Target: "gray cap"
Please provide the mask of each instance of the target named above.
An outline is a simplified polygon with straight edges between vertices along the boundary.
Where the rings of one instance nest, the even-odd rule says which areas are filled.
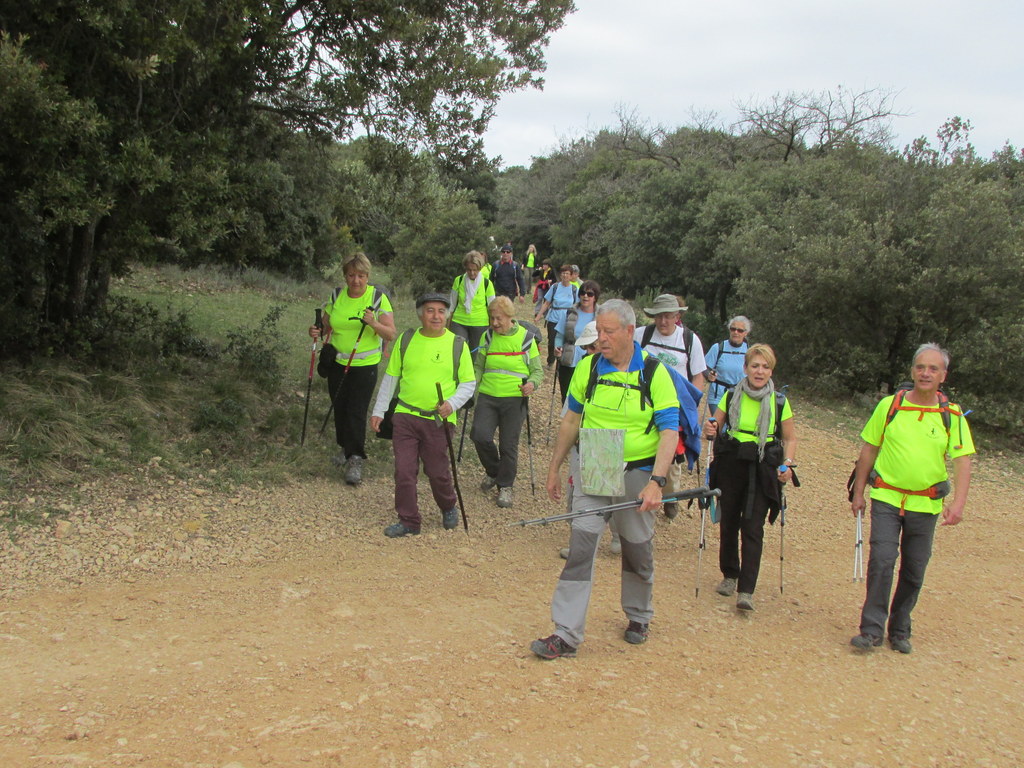
[[[424,304],[430,302],[436,302],[443,303],[446,308],[450,308],[450,295],[446,293],[432,292],[427,292],[417,298],[415,304],[416,309],[418,309]]]
[[[663,313],[686,311],[688,307],[679,303],[679,299],[674,294],[661,294],[655,300],[652,307],[645,307],[644,311],[648,316],[653,317]]]

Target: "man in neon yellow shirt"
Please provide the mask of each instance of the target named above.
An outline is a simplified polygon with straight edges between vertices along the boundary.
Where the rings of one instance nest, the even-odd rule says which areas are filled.
[[[572,511],[588,510],[632,499],[640,499],[638,509],[613,513],[622,543],[621,601],[628,623],[623,639],[635,645],[646,641],[653,610],[653,539],[656,511],[660,508],[663,488],[678,439],[679,408],[675,388],[668,371],[659,363],[650,379],[650,402],[645,402],[640,382],[646,355],[633,340],[636,314],[626,301],[612,299],[595,310],[599,352],[578,365],[572,379],[546,482],[550,499],[561,500],[560,466],[585,433],[608,445],[616,445],[620,455],[611,458],[606,450],[598,458],[600,463],[614,463],[623,473],[610,479],[625,490],[612,496],[588,493],[586,473],[578,467],[573,474]],[[583,638],[599,538],[608,522],[600,514],[573,518],[568,556],[553,597],[551,613],[556,629],[551,636],[533,641],[530,650],[543,659],[574,656]],[[588,449],[581,444],[580,455],[586,462]],[[597,376],[591,389],[590,374],[595,366]]]
[[[962,519],[970,482],[971,456],[975,451],[970,429],[959,407],[950,403],[939,390],[947,375],[950,355],[936,344],[924,344],[916,352],[911,370],[914,390],[882,399],[861,434],[864,441],[856,467],[851,506],[854,516],[864,513],[867,487],[871,486],[871,535],[865,599],[861,617],[860,634],[851,639],[851,645],[862,651],[881,645],[886,630],[893,651],[911,653],[911,614],[920,593],[938,518],[942,516],[942,525],[956,525]],[[943,509],[943,498],[949,491],[945,457],[953,459],[953,500]],[[890,604],[893,570],[898,555],[900,562],[899,578]]]
[[[443,430],[453,430],[456,420],[456,411],[473,395],[475,384],[471,355],[464,341],[446,328],[450,301],[447,294],[427,293],[416,300],[416,309],[422,327],[402,333],[391,357],[369,423],[377,433],[393,396],[398,396],[394,413],[392,443],[395,465],[395,506],[399,521],[385,529],[385,535],[394,538],[420,534],[422,520],[417,504],[417,481],[420,461],[429,480],[433,498],[442,512],[443,528],[452,529],[458,525],[458,505],[447,450],[447,439]],[[441,386],[443,401],[438,403],[437,384]]]

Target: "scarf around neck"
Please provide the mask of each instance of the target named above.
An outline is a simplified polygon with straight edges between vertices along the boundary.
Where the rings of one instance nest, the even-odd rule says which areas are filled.
[[[759,402],[760,407],[757,419],[756,436],[759,460],[763,460],[765,447],[770,429],[775,388],[773,380],[769,379],[765,386],[758,389],[752,387],[747,377],[743,377],[733,390],[734,396],[730,398],[729,408],[727,416],[729,424],[737,429],[740,422],[742,395],[745,394],[752,399]]]

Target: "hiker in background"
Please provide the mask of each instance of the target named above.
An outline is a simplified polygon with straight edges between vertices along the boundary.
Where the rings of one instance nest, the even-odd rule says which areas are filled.
[[[790,404],[784,394],[775,390],[772,373],[776,363],[775,352],[766,344],[755,344],[745,354],[744,376],[723,399],[704,429],[705,438],[715,438],[714,459],[710,469],[709,486],[720,489],[720,567],[723,578],[715,590],[724,597],[737,593],[737,608],[744,611],[754,611],[753,598],[759,572],[766,519],[773,523],[782,508],[782,484],[793,480],[797,442]]]
[[[456,277],[451,288],[451,302],[454,309],[451,316],[450,330],[466,339],[471,350],[475,351],[479,347],[481,339],[488,326],[487,307],[495,297],[494,287],[490,280],[481,274],[481,269],[485,262],[483,254],[475,250],[467,253],[462,261],[466,272]]]
[[[579,302],[577,307],[569,308],[555,326],[555,345],[554,352],[558,363],[558,381],[562,403],[564,403],[568,390],[569,384],[576,366],[585,353],[576,343],[576,334],[595,318],[595,311],[600,295],[600,286],[594,281],[584,281],[578,292]]]
[[[535,244],[530,243],[527,250],[523,265],[523,270],[527,288],[525,295],[532,294],[532,289],[533,277],[536,270],[540,263],[540,259]]]
[[[504,244],[501,249],[500,259],[494,263],[489,279],[493,282],[496,294],[506,296],[513,300],[523,301],[526,294],[526,284],[521,265],[513,259],[512,244]]]
[[[549,259],[546,258],[542,260],[540,267],[535,272],[533,276],[536,281],[533,291],[534,313],[535,315],[539,314],[544,301],[544,295],[553,283],[555,276],[553,268]]]
[[[555,329],[558,322],[564,318],[566,310],[577,305],[579,299],[577,287],[571,284],[572,265],[564,264],[559,269],[560,282],[551,286],[545,294],[543,304],[535,316],[535,322],[540,323],[546,319],[548,339],[547,366],[551,366],[555,361]]]
[[[946,380],[950,355],[935,343],[919,346],[911,366],[912,390],[903,389],[879,402],[861,434],[864,441],[856,466],[850,506],[855,517],[863,513],[866,505],[866,490],[870,486],[871,508],[870,543],[865,600],[861,614],[860,633],[849,641],[857,649],[868,650],[881,645],[886,634],[893,651],[911,653],[911,614],[919,595],[932,548],[936,524],[941,514],[942,525],[957,525],[962,519],[970,482],[972,454],[976,453],[971,432],[963,412],[942,393],[939,386]],[[953,498],[944,509],[942,500],[950,491],[945,459],[947,455],[953,460]],[[890,604],[894,566],[898,557],[900,565],[897,585]]]
[[[701,341],[696,334],[680,323],[681,313],[687,309],[685,303],[681,304],[678,298],[670,293],[657,296],[652,306],[644,308],[644,312],[655,321],[651,324],[636,329],[635,339],[644,351],[656,357],[667,366],[672,367],[699,390],[703,390],[706,365]],[[683,466],[675,462],[671,467],[665,493],[670,494],[683,489]],[[680,509],[678,503],[665,504],[664,514],[670,519],[677,517]]]
[[[385,536],[393,538],[419,534],[422,520],[417,503],[417,480],[420,461],[429,480],[434,501],[442,512],[443,527],[450,530],[458,526],[459,511],[447,448],[448,442],[443,430],[454,430],[456,411],[472,396],[475,389],[472,361],[464,340],[445,328],[450,305],[448,294],[428,293],[417,298],[416,309],[422,327],[403,332],[392,354],[373,409],[370,426],[378,433],[393,397],[397,397],[392,418],[395,491],[395,507],[399,521],[384,529]],[[438,403],[437,383],[441,385],[444,402]]]
[[[397,336],[391,303],[383,291],[369,283],[371,265],[366,255],[360,252],[346,257],[341,264],[346,285],[335,289],[323,312],[323,329],[311,325],[308,332],[313,339],[323,338],[325,342],[318,369],[328,382],[328,390],[333,404],[336,440],[342,451],[334,463],[345,466],[345,482],[351,485],[361,484],[366,456],[365,444],[367,413],[377,380],[377,367],[382,358],[383,343],[393,340]]]
[[[592,355],[587,364],[577,366],[566,402],[569,409],[561,421],[545,484],[550,498],[556,502],[562,497],[561,464],[579,442],[580,465],[573,475],[572,511],[589,510],[628,500],[640,500],[639,508],[614,513],[622,542],[621,604],[628,621],[623,638],[631,645],[647,641],[653,603],[655,509],[660,508],[665,477],[678,440],[679,407],[675,387],[667,370],[657,363],[648,382],[649,404],[642,395],[641,378],[647,356],[633,340],[635,312],[626,301],[612,299],[597,307],[598,354]],[[573,518],[568,557],[554,593],[551,610],[555,633],[532,642],[531,651],[543,659],[575,656],[584,634],[599,539],[608,521],[601,514]],[[621,472],[605,472],[603,467],[624,467]],[[591,388],[591,370],[596,374]]]
[[[471,438],[486,474],[480,486],[485,493],[498,486],[497,507],[510,508],[513,502],[513,487],[517,474],[519,441],[529,397],[544,379],[538,350],[536,330],[516,322],[514,304],[506,297],[497,297],[488,309],[490,328],[484,335],[480,353],[476,359],[477,396]],[[496,430],[499,438],[498,446],[493,443]]]
[[[752,328],[752,322],[744,316],[736,316],[729,321],[727,325],[729,335],[727,339],[712,345],[705,357],[707,367],[706,378],[711,383],[708,389],[707,402],[709,412],[713,414],[725,392],[733,387],[743,376],[744,356],[748,349],[747,338]]]
[[[571,280],[572,284],[578,289],[582,286],[582,280],[580,276],[580,267],[575,264],[571,264],[571,273],[572,271]]]

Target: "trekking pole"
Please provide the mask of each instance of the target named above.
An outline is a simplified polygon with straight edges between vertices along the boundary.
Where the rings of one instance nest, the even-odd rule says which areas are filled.
[[[700,536],[698,546],[698,553],[696,577],[695,590],[695,597],[699,597],[699,591],[701,578],[702,562],[702,556],[706,546],[705,533],[705,525],[708,506],[706,502],[706,497],[702,497],[699,506],[701,517]]]
[[[551,431],[553,419],[553,413],[555,394],[557,383],[557,369],[553,371],[553,380],[551,398],[549,405],[549,417],[547,429],[546,445],[550,444]]]
[[[306,432],[313,379],[316,361],[317,343],[319,338],[313,340],[311,351],[311,358],[309,368],[306,397],[305,401],[303,422],[300,443],[300,447],[304,445],[305,436]],[[315,326],[322,331],[322,308],[315,308]]]
[[[335,401],[340,391],[350,369],[358,348],[359,343],[367,325],[360,317],[353,316],[348,320],[359,320],[362,324],[348,359],[341,378],[334,392],[331,393],[329,409],[320,428],[318,436],[322,436],[324,432],[331,415],[335,408]]]
[[[864,582],[863,549],[863,509],[858,510],[856,521],[855,542],[855,551],[852,582]]]
[[[468,520],[466,514],[462,495],[458,480],[456,458],[451,433],[448,427],[448,422],[444,419],[439,419],[439,425],[444,430],[451,466],[453,483],[455,488],[463,523],[463,525],[468,537]],[[444,404],[445,400],[440,382],[435,382],[438,399],[438,407]]]
[[[711,383],[709,380],[705,385],[702,400],[702,404],[698,424],[698,429],[703,429],[704,421],[706,415],[708,399]],[[696,463],[696,473],[699,482],[701,478],[701,454],[698,452]],[[702,498],[698,500],[698,507],[703,511],[710,502],[707,498]],[[703,525],[703,512],[702,514],[702,527]]]
[[[461,432],[457,460],[460,464],[463,454],[463,449],[469,417],[470,408],[468,403],[461,409],[463,414]]]
[[[784,593],[784,538],[787,504],[785,490],[784,487],[781,491],[780,526],[780,570],[779,574],[780,582],[780,595]]]
[[[615,512],[629,510],[638,507],[642,503],[640,499],[635,499],[598,508],[573,512],[546,517],[532,519],[509,523],[510,526],[519,526],[540,525],[594,515],[603,515],[607,517]],[[697,488],[676,492],[668,496],[663,497],[662,502],[667,503],[683,501],[704,496],[720,496],[722,492],[718,489],[711,489],[704,486]]]
[[[536,496],[534,469],[532,450],[532,438],[529,403],[529,397],[523,396],[522,403],[526,414],[527,442],[529,462],[531,491],[532,497]]]

